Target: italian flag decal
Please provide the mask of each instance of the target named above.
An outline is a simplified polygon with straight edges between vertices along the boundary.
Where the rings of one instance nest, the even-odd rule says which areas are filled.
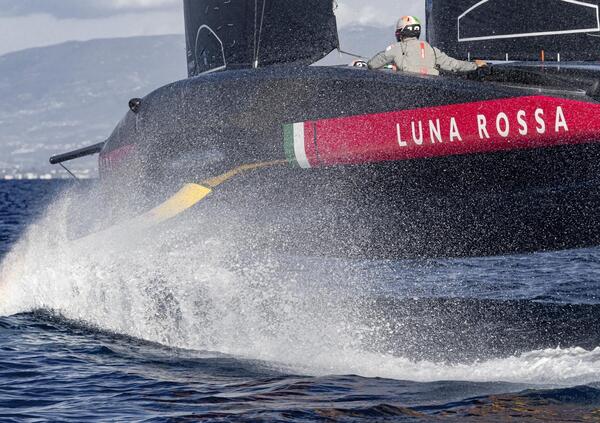
[[[293,165],[303,168],[351,164],[375,163],[379,162],[524,149],[543,148],[564,145],[600,142],[600,104],[543,96],[527,96],[436,107],[295,123],[284,126],[284,146],[287,159]]]
[[[284,145],[286,157],[291,164],[305,168],[310,168],[311,166],[308,160],[307,153],[305,135],[305,123],[294,123],[296,124],[284,125]]]

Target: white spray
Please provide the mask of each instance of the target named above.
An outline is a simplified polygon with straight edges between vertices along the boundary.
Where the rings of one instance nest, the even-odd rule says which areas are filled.
[[[353,278],[351,267],[342,273],[314,270],[317,260],[288,257],[283,261],[241,249],[237,234],[245,232],[232,213],[226,217],[228,228],[210,226],[217,216],[184,218],[151,233],[133,236],[126,242],[85,245],[71,243],[67,238],[69,199],[68,193],[50,207],[45,217],[32,226],[0,265],[0,315],[9,315],[41,309],[53,311],[67,318],[103,329],[174,347],[260,360],[293,372],[309,374],[355,374],[421,381],[446,380],[495,381],[558,384],[587,383],[600,379],[600,350],[564,349],[535,351],[518,356],[468,364],[450,364],[411,360],[388,353],[374,353],[372,334],[382,330],[372,327],[369,281]],[[216,212],[223,221],[221,210]]]

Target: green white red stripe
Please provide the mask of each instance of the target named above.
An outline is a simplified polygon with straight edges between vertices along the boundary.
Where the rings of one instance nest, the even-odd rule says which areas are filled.
[[[311,168],[307,155],[305,132],[305,122],[284,125],[284,135],[286,156],[289,162],[302,168]]]

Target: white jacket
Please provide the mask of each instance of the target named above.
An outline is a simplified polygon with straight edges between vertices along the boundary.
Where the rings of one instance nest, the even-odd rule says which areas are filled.
[[[458,60],[450,57],[438,49],[433,47],[427,42],[418,40],[417,38],[409,38],[391,45],[384,51],[379,53],[368,62],[369,69],[379,69],[393,62],[399,71],[432,75],[439,75],[439,69],[455,72],[466,72],[476,70],[477,66],[475,63]]]

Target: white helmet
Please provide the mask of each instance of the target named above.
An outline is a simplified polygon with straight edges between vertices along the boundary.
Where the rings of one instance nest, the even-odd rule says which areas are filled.
[[[402,16],[398,21],[396,27],[396,37],[398,41],[404,38],[419,38],[421,33],[421,23],[419,19],[413,16]]]

